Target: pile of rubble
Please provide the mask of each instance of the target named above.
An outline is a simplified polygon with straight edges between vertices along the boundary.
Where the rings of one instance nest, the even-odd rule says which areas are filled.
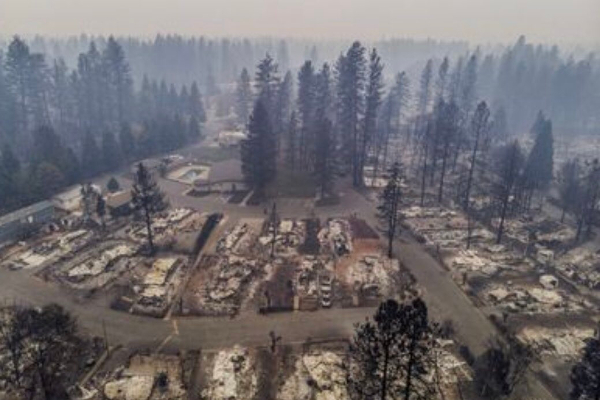
[[[165,214],[154,219],[152,226],[155,242],[160,243],[170,241],[174,241],[175,237],[183,233],[194,232],[199,232],[206,220],[205,216],[192,209],[184,208],[176,208],[170,210]],[[148,239],[145,225],[138,223],[129,230],[129,237],[138,242],[144,242]]]
[[[291,219],[283,219],[278,225],[275,237],[271,226],[269,226],[264,235],[259,238],[259,242],[269,253],[273,244],[273,240],[275,240],[275,253],[279,256],[289,257],[298,254],[298,247],[304,242],[305,232],[305,224]]]
[[[242,255],[250,253],[257,239],[263,224],[263,219],[242,219],[234,228],[218,241],[217,246],[217,253],[229,255],[230,254]]]
[[[318,235],[320,243],[321,249],[330,249],[331,252],[338,257],[346,255],[352,252],[353,248],[352,241],[352,232],[350,222],[345,219],[335,218],[329,220],[324,228],[322,228]]]
[[[231,349],[219,351],[214,358],[212,370],[207,383],[207,387],[201,392],[201,398],[208,400],[249,400],[255,397],[257,389],[257,377],[255,364],[247,349],[237,346]]]
[[[564,276],[569,279],[593,289],[600,289],[600,255],[597,253],[583,247],[579,247],[568,252],[558,259],[555,263],[556,269]]]
[[[128,367],[116,371],[115,376],[102,385],[103,396],[97,398],[107,398],[111,400],[182,400],[187,398],[186,391],[183,384],[181,362],[178,356],[160,355],[147,356],[137,355],[131,358]]]
[[[346,376],[342,366],[342,357],[336,353],[329,351],[316,351],[302,355],[296,360],[294,373],[288,378],[280,389],[277,398],[280,400],[344,400],[349,399],[346,383]]]
[[[538,353],[542,355],[548,355],[569,358],[579,358],[581,349],[585,346],[585,340],[594,335],[594,329],[588,328],[571,327],[557,328],[535,327],[526,327],[517,334],[519,339],[526,343],[531,344]]]
[[[427,207],[413,206],[402,210],[401,214],[403,218],[403,225],[424,242],[429,245],[433,245],[445,248],[456,248],[461,246],[466,242],[469,222],[463,214],[456,211],[438,207]],[[485,242],[491,240],[494,236],[491,232],[472,221],[471,242]]]
[[[103,287],[110,283],[137,262],[134,256],[137,252],[138,246],[125,241],[105,241],[100,245],[89,250],[78,254],[64,264],[59,264],[52,266],[51,274],[61,282],[73,288],[82,290],[93,289]]]
[[[182,277],[184,270],[185,262],[182,258],[172,257],[170,258],[163,258],[155,260],[150,270],[145,276],[140,284],[133,287],[134,292],[138,293],[139,297],[133,308],[134,311],[146,314],[159,315],[164,315],[174,296],[181,283]]]
[[[546,314],[551,313],[577,313],[592,307],[590,303],[584,299],[562,290],[558,289],[558,280],[554,277],[550,275],[542,275],[540,278],[540,287],[528,285],[517,285],[510,283],[503,285],[495,285],[485,290],[484,295],[485,299],[509,312],[517,312],[533,314],[542,313]]]
[[[239,310],[250,283],[265,274],[264,264],[255,259],[253,259],[232,255],[226,256],[205,257],[201,263],[198,273],[192,278],[185,297],[186,306],[188,310],[200,315],[217,315],[234,314]]]
[[[368,295],[369,297],[394,296],[396,287],[394,278],[400,271],[399,261],[396,259],[390,259],[384,256],[378,255],[368,255],[363,257],[356,262],[350,264],[345,272],[344,280],[349,285],[364,295]]]
[[[12,249],[3,261],[2,264],[12,269],[25,269],[46,266],[51,264],[71,253],[76,252],[89,243],[93,236],[93,232],[82,229],[63,234],[58,234],[45,238],[41,243],[32,245],[22,242],[16,245],[17,249]]]

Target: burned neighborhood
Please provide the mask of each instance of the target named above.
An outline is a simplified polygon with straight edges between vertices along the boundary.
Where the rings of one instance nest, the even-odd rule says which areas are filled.
[[[474,0],[402,2],[353,0],[316,2],[251,0],[151,2],[136,0],[38,1],[2,0],[0,10],[0,400],[361,400],[600,399],[600,3],[584,0],[566,6],[557,0],[484,2]]]

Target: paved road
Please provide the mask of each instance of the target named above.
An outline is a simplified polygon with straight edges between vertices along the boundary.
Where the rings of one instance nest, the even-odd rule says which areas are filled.
[[[104,328],[112,345],[117,343],[132,347],[194,349],[192,348],[215,349],[239,344],[246,345],[265,345],[269,344],[268,333],[272,330],[282,336],[284,343],[302,342],[309,338],[345,338],[351,335],[354,323],[362,321],[373,314],[374,309],[364,308],[321,310],[316,312],[286,313],[263,316],[252,313],[245,313],[234,319],[226,318],[181,318],[169,321],[138,316],[111,310],[105,302],[99,301],[82,303],[75,297],[67,295],[57,287],[34,278],[29,271],[10,271],[0,268],[0,298],[40,305],[50,302],[57,302],[74,313],[84,328],[97,335],[102,335]],[[488,339],[496,333],[495,328],[479,309],[475,307],[453,281],[449,275],[419,244],[411,240],[396,244],[396,254],[413,274],[424,291],[423,295],[429,307],[432,317],[439,321],[447,319],[453,320],[458,337],[476,355],[482,352]],[[356,213],[375,227],[374,204],[356,192],[347,190],[341,205],[310,210],[299,207],[297,201],[285,200],[278,201],[278,209],[281,217],[305,217],[311,213],[321,217]],[[173,205],[191,207],[201,211],[226,212],[231,222],[242,216],[259,216],[263,214],[263,208],[231,205],[213,197],[193,198],[181,195],[186,186],[161,179],[160,184],[168,194]],[[534,393],[545,399],[554,398],[537,381],[533,381]]]

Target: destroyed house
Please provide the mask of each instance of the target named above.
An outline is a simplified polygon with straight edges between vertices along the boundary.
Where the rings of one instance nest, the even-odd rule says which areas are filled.
[[[38,228],[42,225],[51,221],[55,214],[55,209],[53,203],[49,201],[42,201],[0,217],[0,242],[18,239],[22,235],[24,235]]]

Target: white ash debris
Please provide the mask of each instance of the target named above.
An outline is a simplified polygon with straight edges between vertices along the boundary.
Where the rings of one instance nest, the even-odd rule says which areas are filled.
[[[389,295],[393,294],[394,286],[392,276],[400,271],[399,261],[396,259],[390,259],[384,256],[376,255],[368,255],[349,266],[346,278],[348,283],[364,291],[373,291],[380,295]]]
[[[202,390],[202,399],[219,400],[242,400],[254,398],[257,387],[257,377],[255,373],[255,366],[251,358],[247,349],[236,345],[231,349],[220,351],[215,357],[211,375],[206,389]]]
[[[578,358],[586,340],[594,335],[594,329],[588,328],[569,327],[559,328],[533,327],[524,327],[516,336],[524,342],[530,344],[543,355],[554,355],[569,358]]]
[[[151,396],[154,383],[154,377],[150,376],[127,376],[107,383],[104,387],[104,395],[111,400],[148,400]]]
[[[288,219],[283,219],[278,225],[275,237],[275,253],[279,256],[291,256],[297,254],[297,248],[303,243],[305,234],[305,225],[296,220]],[[259,238],[259,242],[262,246],[270,248],[273,243],[273,228],[269,225],[267,230],[264,235]]]
[[[330,248],[332,252],[338,256],[342,256],[351,253],[353,249],[352,240],[352,230],[349,221],[345,219],[334,218],[328,221],[327,225],[317,234],[320,242],[321,248]]]
[[[591,304],[584,299],[567,293],[554,287],[550,289],[542,287],[503,285],[505,286],[496,285],[489,288],[484,291],[484,297],[493,304],[498,305],[511,312],[538,313],[553,313],[578,312],[590,308]]]
[[[586,248],[579,247],[570,251],[558,258],[554,264],[560,274],[569,279],[593,289],[600,289],[600,255]]]
[[[181,362],[178,356],[160,355],[147,356],[135,355],[130,359],[129,364],[126,368],[119,368],[116,372],[114,378],[105,383],[103,389],[104,395],[111,400],[182,400],[186,398],[186,392],[182,380],[182,373]],[[158,377],[162,374],[166,375],[166,386],[161,386],[158,381]]]
[[[74,280],[83,279],[92,276],[97,276],[104,272],[117,258],[132,256],[136,251],[135,247],[128,244],[119,244],[103,252],[98,256],[93,256],[91,257],[83,263],[72,268],[67,273],[67,277]]]
[[[349,398],[346,386],[346,377],[342,367],[342,358],[337,354],[330,351],[317,351],[302,356],[298,358],[295,364],[295,373],[289,377],[279,391],[277,398],[280,400],[345,400]]]
[[[234,226],[235,227],[217,242],[217,252],[220,254],[231,254],[242,255],[251,251],[259,234],[263,221],[262,219],[242,219]]]

